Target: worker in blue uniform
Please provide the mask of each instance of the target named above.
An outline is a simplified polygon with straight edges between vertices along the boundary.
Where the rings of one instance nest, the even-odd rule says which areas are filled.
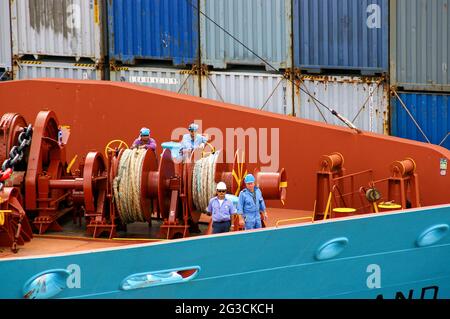
[[[268,218],[265,204],[262,193],[259,187],[255,186],[255,178],[251,173],[245,176],[244,181],[246,185],[246,188],[240,192],[239,196],[238,207],[238,213],[243,215],[246,230],[251,229],[257,229],[262,227],[261,218],[261,214],[263,214],[265,220]]]
[[[197,124],[193,123],[191,124],[190,124],[188,128],[189,132],[188,134],[184,134],[182,138],[180,152],[181,156],[185,151],[192,151],[198,148],[204,148],[206,143],[208,142],[208,137],[197,134],[199,127]]]
[[[235,213],[234,205],[233,205],[232,201],[226,198],[227,187],[224,182],[219,182],[216,187],[217,196],[212,198],[209,203],[207,210],[208,213],[212,215],[212,222],[213,234],[229,232],[231,225],[231,221],[232,217]]]

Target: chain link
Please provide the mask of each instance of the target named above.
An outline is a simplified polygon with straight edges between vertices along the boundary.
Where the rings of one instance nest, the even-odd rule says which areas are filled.
[[[3,163],[1,167],[0,174],[0,192],[4,187],[5,181],[9,178],[16,165],[22,161],[24,156],[24,150],[31,145],[32,137],[32,127],[30,123],[27,128],[22,128],[22,132],[19,135],[18,140],[18,144],[12,147],[9,153],[9,157]]]

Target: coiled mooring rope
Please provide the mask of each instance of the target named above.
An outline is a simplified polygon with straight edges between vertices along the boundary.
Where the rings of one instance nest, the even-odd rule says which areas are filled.
[[[219,151],[215,153],[210,155],[195,162],[194,166],[192,182],[192,196],[194,204],[197,210],[205,212],[208,206],[210,199],[215,196],[216,188],[215,178],[216,162],[219,155]]]
[[[141,192],[141,187],[142,165],[147,150],[135,149],[131,150],[127,149],[123,153],[120,159],[118,173],[113,182],[113,193],[116,204],[116,207],[122,222],[126,224],[136,222],[145,222],[146,220],[140,204]]]

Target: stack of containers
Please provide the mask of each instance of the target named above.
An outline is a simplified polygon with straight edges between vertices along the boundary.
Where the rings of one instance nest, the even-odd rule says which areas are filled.
[[[82,0],[64,1],[42,0],[36,1],[28,0],[10,1],[12,50],[13,58],[13,79],[46,78],[62,78],[99,80],[103,79],[104,50],[105,46],[104,42],[102,14],[105,3],[101,0]]]
[[[389,86],[386,79],[388,73],[389,31],[389,9],[388,0],[294,0],[293,14],[294,60],[295,73],[294,108],[297,116],[338,125],[345,125],[328,111],[321,103],[336,111],[351,121],[360,129],[383,134],[388,134],[389,112]]]
[[[392,134],[396,136],[436,144],[450,149],[450,74],[449,70],[450,64],[450,0],[429,0],[425,1],[413,0],[391,0],[391,84],[396,92],[392,100],[392,115],[391,120]]]
[[[0,81],[9,79],[12,69],[11,44],[10,19],[10,14],[9,1],[0,1]]]
[[[108,29],[110,68],[110,77],[111,81],[127,82],[190,95],[199,95],[199,79],[192,70],[199,62],[199,45],[198,12],[195,6],[197,1],[175,0],[144,0],[140,1],[118,0],[109,0],[108,5]]]
[[[208,65],[209,72],[202,76],[200,93],[203,97],[278,113],[339,125],[344,125],[325,108],[322,103],[353,121],[360,129],[380,133],[388,133],[389,113],[389,88],[386,78],[389,69],[388,64],[389,8],[387,0],[339,0],[335,1],[317,0],[249,0],[245,1],[227,0],[200,0],[200,33],[201,63]]]

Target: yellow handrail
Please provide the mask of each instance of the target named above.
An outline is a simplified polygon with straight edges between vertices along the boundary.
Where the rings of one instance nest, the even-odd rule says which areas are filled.
[[[237,188],[235,194],[233,195],[237,196],[239,195],[242,181],[245,177],[247,175],[247,171],[246,169],[243,173],[244,168],[245,154],[243,150],[242,155],[242,159],[240,162],[239,155],[239,150],[236,150],[234,158],[236,159],[237,167],[237,173],[233,168],[232,174],[237,184]]]
[[[70,162],[67,168],[66,172],[68,175],[71,171],[71,169],[75,162],[78,156],[79,155],[75,155],[73,159]]]
[[[10,210],[0,210],[0,226],[3,226],[5,222],[5,213],[12,213],[12,211]]]
[[[214,146],[208,142],[206,142],[204,147],[202,151],[202,158],[206,157],[212,154],[215,154],[216,151]],[[206,148],[206,146],[209,146],[211,150],[211,152],[206,152],[205,153],[204,148]]]
[[[313,222],[313,217],[304,217],[300,218],[288,219],[282,220],[278,220],[276,223],[276,227],[278,227],[280,223],[296,221],[307,220],[311,220],[309,221]]]
[[[113,240],[118,241],[147,241],[145,242],[154,241],[167,241],[167,239],[163,239],[147,238],[112,238]]]
[[[331,210],[331,206],[332,192],[330,192],[327,203],[326,208],[324,214],[324,219],[322,220],[326,220],[328,216],[328,212]]]

